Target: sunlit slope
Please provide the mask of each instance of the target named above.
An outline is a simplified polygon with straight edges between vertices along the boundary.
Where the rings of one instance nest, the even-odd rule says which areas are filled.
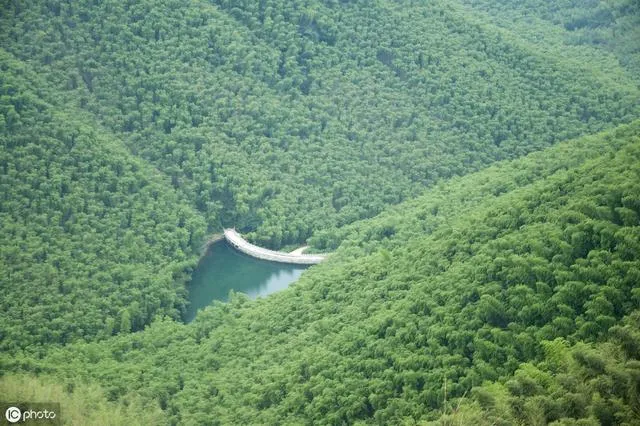
[[[81,384],[71,383],[64,385],[57,383],[52,378],[10,374],[0,377],[0,392],[6,401],[35,402],[48,401],[60,404],[60,411],[55,414],[60,425],[96,425],[107,426],[134,425],[146,426],[164,424],[165,416],[156,404],[142,404],[135,395],[130,395],[120,404],[110,401],[104,391],[98,387]]]
[[[417,195],[436,180],[477,170],[497,160],[516,157],[566,139],[630,120],[638,115],[638,88],[616,63],[601,69],[608,56],[584,57],[572,51],[562,55],[519,35],[515,26],[508,31],[481,20],[477,13],[449,3],[277,1],[253,2],[137,2],[18,2],[2,10],[0,39],[6,48],[32,65],[66,101],[91,112],[105,126],[125,141],[132,152],[150,162],[170,178],[172,185],[205,215],[211,229],[234,225],[259,244],[274,247],[302,241],[318,230],[342,226],[378,213],[387,206]]]
[[[624,316],[638,314],[640,179],[640,122],[569,143],[450,182],[399,210],[399,222],[393,214],[370,222],[346,237],[332,259],[308,271],[292,288],[253,303],[240,295],[203,311],[190,326],[158,321],[142,333],[114,337],[110,342],[69,346],[52,352],[45,361],[23,361],[23,368],[46,368],[63,380],[96,380],[115,396],[132,391],[159,401],[170,422],[219,424],[330,423],[372,422],[389,424],[438,418],[444,410],[444,384],[449,401],[463,396],[472,404],[472,388],[483,383],[510,379],[517,369],[525,369],[516,375],[518,386],[473,393],[490,410],[490,403],[520,399],[525,411],[500,413],[506,416],[540,413],[526,396],[547,396],[587,374],[607,380],[613,370],[583,370],[600,365],[627,371],[626,359],[637,359],[638,351],[633,351],[635,321],[620,322]],[[638,404],[625,389],[633,389],[633,383],[624,381],[624,386],[595,397],[597,383],[572,390],[579,396],[599,398],[588,411],[574,411],[570,399],[557,399],[550,420],[566,417],[604,419],[597,413],[620,412],[619,419],[630,419]],[[522,363],[542,361],[545,356],[553,357],[538,367],[552,375],[557,367],[574,373],[558,385],[535,375],[541,387],[529,387],[533,370]],[[601,365],[600,356],[587,346],[565,349],[561,340],[554,349],[544,342],[561,338],[567,345],[611,339],[605,351],[624,349]],[[464,409],[482,417],[479,404]]]
[[[487,382],[473,389],[471,393],[462,398],[450,399],[439,420],[426,424],[481,425],[510,424],[532,424],[542,422],[549,424],[570,424],[599,425],[608,424],[631,425],[637,424],[640,418],[637,394],[640,383],[640,312],[636,310],[598,338],[596,343],[584,343],[561,338],[543,342],[543,355],[539,361],[523,363],[513,374],[498,382]]]
[[[0,289],[0,351],[29,347],[35,351],[38,344],[62,344],[81,338],[92,339],[141,328],[157,314],[179,318],[185,304],[184,271],[194,266],[205,231],[205,224],[176,193],[164,176],[131,155],[121,142],[72,107],[56,102],[41,79],[27,65],[0,50]]]

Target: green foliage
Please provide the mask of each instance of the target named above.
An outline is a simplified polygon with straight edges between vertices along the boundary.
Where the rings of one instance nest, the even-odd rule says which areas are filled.
[[[204,223],[152,169],[129,154],[117,141],[87,120],[85,116],[47,102],[41,89],[45,85],[26,68],[5,52],[0,52],[0,111],[13,111],[10,127],[0,130],[0,269],[0,287],[4,296],[0,299],[0,351],[11,351],[43,344],[59,344],[81,339],[105,338],[115,333],[142,329],[155,315],[168,315],[178,320],[185,304],[184,279],[195,263],[199,247],[204,238]]]
[[[605,52],[547,51],[547,40],[536,43],[515,28],[510,31],[487,23],[482,14],[452,2],[340,2],[268,0],[260,2],[142,1],[58,2],[33,1],[10,3],[0,12],[0,43],[17,58],[34,64],[65,103],[91,112],[94,118],[127,144],[131,152],[148,161],[169,177],[172,186],[205,216],[209,227],[235,226],[259,244],[274,247],[301,242],[320,230],[339,227],[377,214],[387,206],[417,195],[440,179],[475,171],[497,160],[514,158],[581,134],[591,133],[638,116],[638,86]],[[540,24],[539,32],[546,32],[549,25]]]
[[[46,402],[55,402],[60,404],[61,413],[57,413],[61,425],[92,425],[117,426],[125,424],[130,425],[148,425],[164,423],[164,415],[157,405],[143,403],[137,395],[128,395],[118,403],[109,401],[103,390],[98,387],[74,382],[67,382],[64,386],[57,383],[51,377],[41,376],[36,378],[31,376],[11,374],[0,377],[0,393],[5,401]]]
[[[0,389],[5,396],[23,386],[39,396],[49,391],[72,410],[71,422],[109,424],[104,413],[116,410],[115,423],[220,424],[414,424],[637,424],[640,351],[640,140],[637,33],[638,9],[633,1],[576,2],[458,0],[453,2],[275,0],[253,1],[24,1],[4,2],[0,14],[0,310]],[[178,322],[185,305],[185,285],[206,234],[233,225],[260,244],[276,248],[307,240],[317,250],[336,250],[327,262],[309,269],[294,287],[259,301],[232,292],[229,303],[214,303],[187,326]],[[559,144],[555,143],[607,128],[614,130]],[[79,415],[78,403],[96,408]],[[150,410],[132,419],[138,409]]]
[[[593,1],[564,0],[549,2],[542,0],[527,0],[516,3],[504,0],[463,0],[463,2],[477,10],[485,11],[489,15],[501,26],[514,28],[536,41],[544,39],[546,43],[564,51],[568,49],[581,51],[588,55],[589,50],[597,50],[611,53],[612,57],[610,61],[622,65],[628,76],[637,80],[640,73],[640,46],[637,42],[640,38],[640,7],[635,0],[615,0]]]
[[[640,363],[638,357],[619,351],[619,336],[601,343],[570,345],[562,339],[543,342],[545,357],[535,365],[529,363],[521,365],[511,377],[502,384],[487,384],[473,389],[471,398],[460,400],[455,411],[442,417],[439,423],[454,424],[463,416],[480,418],[487,424],[542,424],[565,425],[596,425],[609,424],[632,425],[640,421],[640,405],[638,401],[638,390],[640,386]],[[636,344],[640,343],[638,316],[639,311],[635,311],[632,315],[623,319],[624,326],[616,326],[618,332],[626,334],[626,339],[632,338]]]
[[[50,351],[45,360],[4,358],[5,369],[46,370],[63,380],[74,379],[96,381],[117,398],[131,390],[160,404],[172,423],[384,423],[439,421],[450,425],[485,416],[484,424],[596,424],[633,424],[637,407],[635,376],[639,343],[637,280],[640,263],[635,226],[629,226],[614,212],[640,198],[640,122],[615,131],[559,146],[455,181],[400,207],[401,215],[392,215],[397,232],[391,237],[373,232],[381,225],[373,219],[348,237],[328,262],[311,269],[290,289],[253,302],[235,294],[229,304],[215,303],[187,327],[168,320],[155,322],[143,332],[117,336],[105,342],[72,345]],[[406,225],[429,230],[402,241]],[[565,155],[568,168],[555,168],[559,155]],[[363,235],[376,235],[380,240],[363,240]]]

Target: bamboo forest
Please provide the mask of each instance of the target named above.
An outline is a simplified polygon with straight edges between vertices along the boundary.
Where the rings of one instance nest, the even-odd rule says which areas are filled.
[[[551,425],[555,426],[640,425],[640,3],[636,0],[0,0],[0,404],[0,424],[119,425]],[[25,408],[33,403],[58,403],[56,421],[29,423]]]

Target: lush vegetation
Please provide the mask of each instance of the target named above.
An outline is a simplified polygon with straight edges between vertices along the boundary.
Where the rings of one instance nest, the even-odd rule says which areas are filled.
[[[571,347],[564,339],[543,342],[544,359],[537,363],[523,363],[511,378],[500,383],[487,384],[473,389],[470,398],[460,400],[443,409],[446,413],[439,420],[439,424],[543,424],[568,425],[637,424],[639,419],[638,406],[638,388],[640,372],[639,358],[640,326],[638,311],[625,319],[621,325],[609,329],[610,339],[596,344],[577,343]]]
[[[568,144],[460,179],[401,207],[402,215],[363,223],[334,254],[334,260],[313,269],[291,289],[254,302],[239,294],[229,303],[212,305],[188,326],[165,320],[155,322],[143,332],[118,336],[101,343],[76,344],[52,351],[44,361],[22,356],[5,359],[5,367],[52,374],[64,382],[98,381],[113,400],[135,392],[145,401],[158,401],[172,423],[198,424],[257,423],[349,423],[364,421],[391,424],[412,421],[468,419],[477,416],[491,423],[542,423],[565,419],[584,419],[591,424],[633,424],[637,419],[639,336],[637,326],[640,270],[639,245],[640,184],[640,123]],[[415,231],[410,239],[399,237],[411,227]],[[564,156],[568,167],[559,165]]]
[[[567,52],[547,51],[546,39],[537,44],[518,33],[519,27],[506,30],[480,19],[482,15],[450,2],[337,2],[276,0],[259,2],[55,2],[33,1],[8,3],[0,13],[0,41],[13,55],[37,68],[68,105],[87,110],[110,131],[122,139],[133,153],[146,160],[170,177],[173,186],[203,214],[211,230],[234,225],[259,243],[273,247],[303,241],[319,229],[338,227],[376,214],[386,206],[419,194],[426,186],[449,176],[466,174],[499,159],[513,158],[580,134],[590,133],[638,116],[638,85],[608,52],[584,47]],[[553,25],[541,25],[540,32]]]
[[[64,110],[43,100],[37,77],[29,78],[30,70],[4,52],[0,52],[2,60],[0,82],[0,107],[4,117],[0,131],[0,272],[0,285],[3,295],[0,299],[0,350],[7,351],[29,347],[37,351],[39,345],[66,343],[79,338],[91,339],[110,336],[114,333],[140,329],[156,315],[167,315],[178,320],[185,306],[185,274],[194,266],[206,229],[204,223],[174,191],[167,180],[141,161],[131,157],[121,144],[76,112]]]
[[[575,425],[640,423],[640,77],[637,4],[630,0],[591,2],[496,1],[319,1],[46,1],[2,1],[0,21],[0,394],[14,399],[53,395],[69,413],[69,423],[210,424],[542,424]],[[309,269],[291,289],[254,301],[239,293],[202,311],[193,323],[182,325],[188,279],[208,234],[235,225],[257,243],[277,248],[307,241],[317,250],[334,252],[327,262]]]
[[[515,27],[536,41],[544,40],[562,50],[566,50],[572,46],[589,46],[612,53],[631,78],[640,79],[640,5],[635,0],[606,0],[602,1],[590,0],[562,0],[551,2],[540,0],[526,0],[515,3],[505,0],[463,0],[463,2],[477,10],[485,11],[500,26]]]
[[[118,404],[108,401],[103,390],[95,386],[69,384],[62,386],[52,378],[10,374],[0,377],[0,393],[6,402],[13,401],[54,401],[60,404],[61,412],[57,413],[60,424],[69,425],[102,425],[106,426],[135,425],[143,426],[147,425],[160,424],[164,421],[164,415],[156,404],[143,404],[139,399],[132,395]]]

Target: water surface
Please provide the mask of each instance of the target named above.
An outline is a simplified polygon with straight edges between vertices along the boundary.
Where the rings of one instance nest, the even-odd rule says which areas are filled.
[[[201,260],[193,274],[191,281],[188,285],[189,294],[188,299],[190,304],[185,315],[185,322],[191,322],[195,317],[198,309],[208,306],[214,300],[227,301],[230,290],[247,294],[252,299],[267,295],[286,288],[300,277],[306,266],[300,265],[291,265],[265,261],[253,258],[236,251],[222,240],[211,245],[208,252]]]

